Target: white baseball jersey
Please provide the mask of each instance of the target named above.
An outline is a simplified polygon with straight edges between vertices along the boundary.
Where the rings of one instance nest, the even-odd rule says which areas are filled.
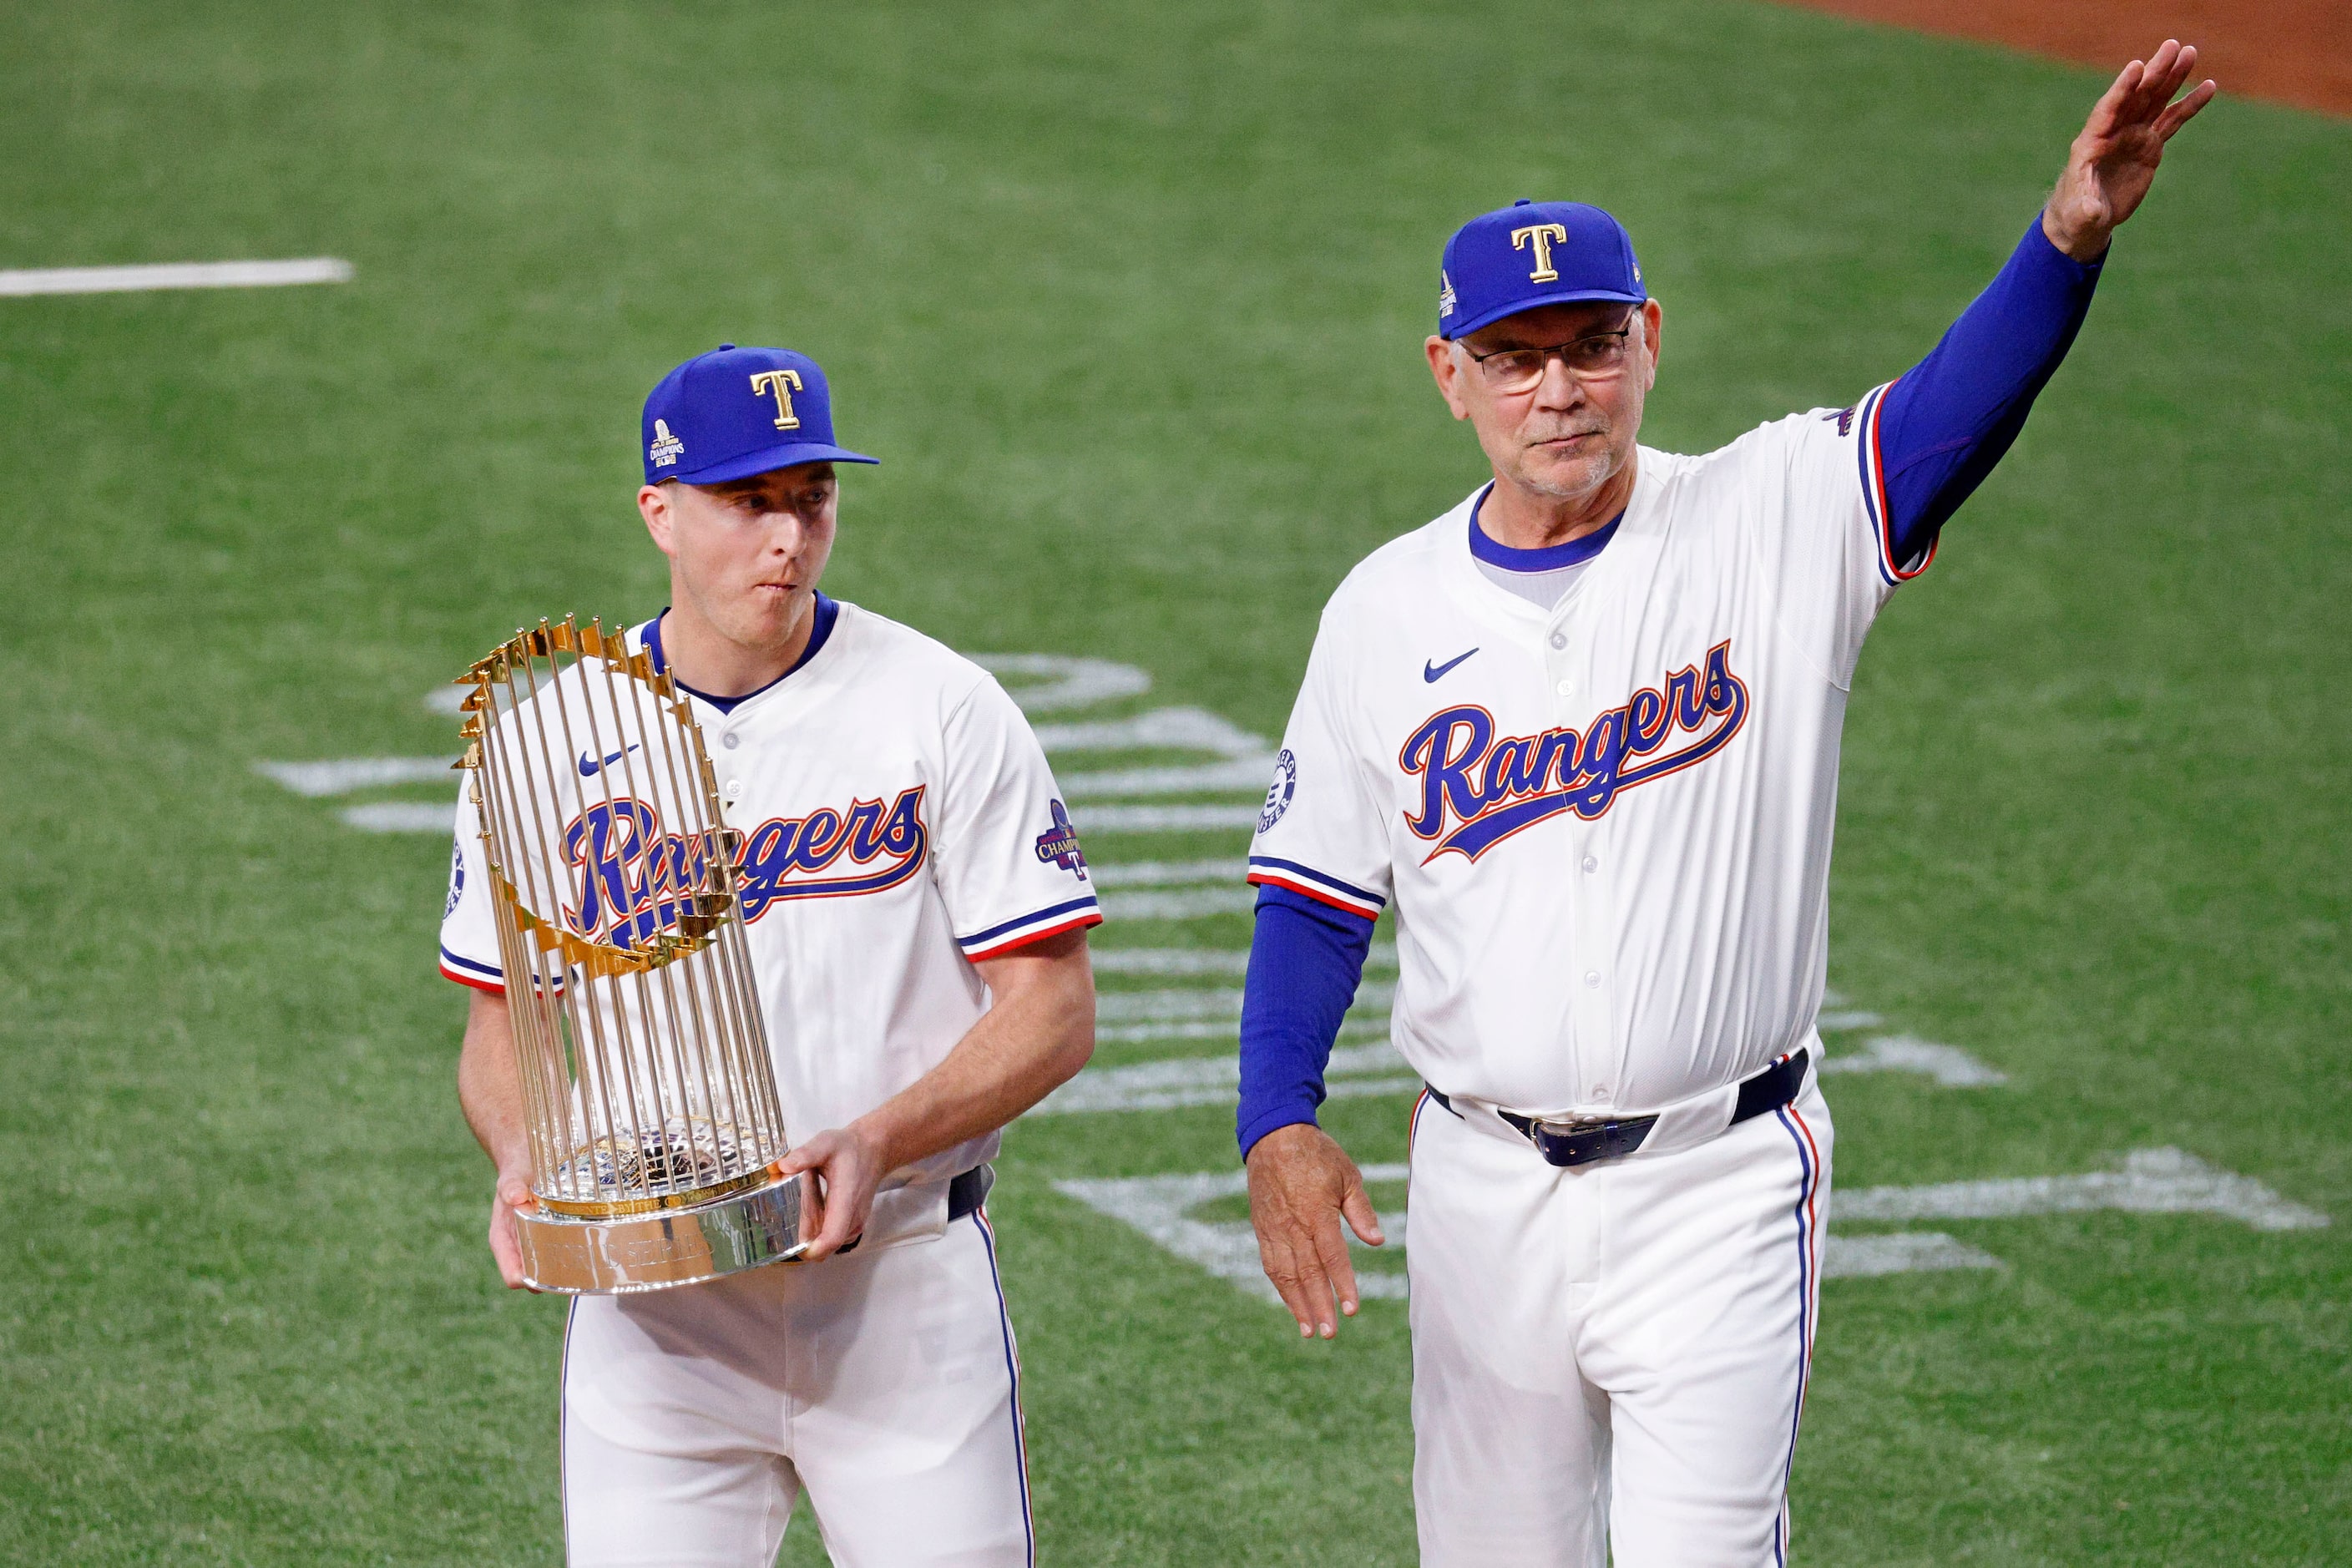
[[[1466,545],[1478,495],[1367,558],[1327,606],[1251,855],[1251,876],[1369,916],[1396,901],[1401,974],[1392,1016],[1395,1046],[1426,1081],[1446,1093],[1544,1117],[1648,1112],[1726,1087],[1811,1040],[1825,980],[1827,889],[1841,730],[1851,677],[1867,628],[1896,584],[1926,564],[1888,559],[1874,431],[1881,389],[1853,409],[1790,416],[1700,458],[1641,450],[1634,490],[1613,539],[1549,612],[1481,575]]]
[[[845,602],[824,644],[788,677],[722,710],[698,697],[691,702],[717,776],[727,823],[745,835],[739,862],[742,915],[788,1132],[794,1140],[854,1121],[936,1067],[985,1011],[989,996],[973,962],[1100,919],[1093,888],[1045,756],[1016,705],[988,673],[929,637]],[[571,890],[577,907],[603,900],[587,928],[605,927],[653,909],[662,825],[600,835],[587,815],[606,800],[599,768],[629,764],[618,754],[579,758],[580,797],[564,807],[587,848]],[[441,969],[451,979],[494,991],[504,987],[474,807],[461,796],[452,886],[441,934]],[[877,1200],[865,1246],[939,1234],[948,1178],[994,1156],[993,1132],[930,1157]]]

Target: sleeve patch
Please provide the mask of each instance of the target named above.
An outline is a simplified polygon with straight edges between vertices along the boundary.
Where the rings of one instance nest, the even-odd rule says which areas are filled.
[[[1269,831],[1281,820],[1296,794],[1297,782],[1297,755],[1286,746],[1277,756],[1275,775],[1266,794],[1258,819],[1258,832],[1262,834]]]

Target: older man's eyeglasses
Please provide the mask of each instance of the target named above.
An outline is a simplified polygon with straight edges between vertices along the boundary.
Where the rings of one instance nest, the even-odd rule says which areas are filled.
[[[1526,392],[1540,383],[1549,361],[1556,355],[1579,377],[1591,380],[1605,379],[1622,372],[1630,360],[1630,326],[1614,331],[1586,334],[1562,343],[1543,347],[1506,349],[1485,354],[1466,349],[1489,387],[1506,393]]]

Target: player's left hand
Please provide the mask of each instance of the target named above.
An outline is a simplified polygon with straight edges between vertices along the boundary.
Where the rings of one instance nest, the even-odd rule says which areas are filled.
[[[1266,1276],[1297,1322],[1302,1337],[1332,1338],[1338,1325],[1331,1310],[1336,1300],[1341,1316],[1355,1315],[1360,1295],[1340,1223],[1342,1219],[1367,1246],[1382,1246],[1384,1237],[1358,1167],[1336,1142],[1313,1123],[1294,1123],[1261,1136],[1245,1159],[1252,1219]]]
[[[811,1244],[801,1260],[813,1262],[829,1257],[859,1237],[866,1224],[879,1183],[887,1169],[877,1142],[853,1123],[849,1128],[823,1131],[793,1149],[782,1163],[782,1175],[803,1176],[800,1238]]]
[[[2192,76],[2198,51],[2168,38],[2147,61],[2130,61],[2102,97],[2071,147],[2067,165],[2043,211],[2042,226],[2053,245],[2080,263],[2095,260],[2105,251],[2113,230],[2133,214],[2149,189],[2168,139],[2216,96],[2217,85],[2208,79],[2176,102],[2173,97]]]

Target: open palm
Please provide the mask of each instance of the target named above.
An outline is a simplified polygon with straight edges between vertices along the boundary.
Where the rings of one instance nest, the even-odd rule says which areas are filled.
[[[2168,39],[2147,62],[2135,60],[2126,67],[2096,104],[2071,148],[2067,165],[2045,210],[2045,228],[2053,243],[2079,260],[2091,260],[2105,249],[2111,231],[2129,217],[2146,196],[2170,137],[2216,96],[2216,84],[2208,79],[2176,102],[2173,97],[2190,78],[2198,58],[2196,49]]]

